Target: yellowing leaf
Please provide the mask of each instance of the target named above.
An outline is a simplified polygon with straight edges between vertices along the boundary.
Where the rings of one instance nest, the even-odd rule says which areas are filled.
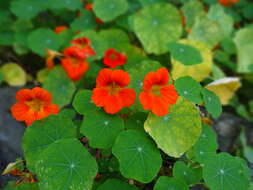
[[[36,75],[37,81],[41,83],[45,83],[44,82],[46,79],[48,75],[50,70],[46,68],[39,70]]]
[[[22,160],[17,160],[17,161],[9,163],[2,173],[2,175],[4,175],[8,174],[17,168],[16,166],[20,163],[24,161]]]
[[[199,81],[201,81],[210,75],[212,68],[213,64],[212,57],[212,53],[211,51],[205,44],[198,42],[185,39],[178,41],[183,44],[190,45],[196,48],[200,51],[202,58],[203,58],[202,63],[196,65],[192,65],[190,66],[184,65],[180,62],[173,59],[172,60],[172,78],[175,80],[180,77],[185,76],[190,76],[196,80]]]
[[[229,102],[229,101],[233,96],[236,91],[241,87],[241,83],[239,78],[235,77],[227,77],[215,81],[209,84],[204,88],[206,88],[211,91],[215,93],[220,99],[220,100],[223,105],[227,105]]]
[[[4,77],[4,81],[5,81],[11,86],[22,86],[26,84],[27,79],[25,71],[17,64],[15,63],[10,63],[6,64],[1,67],[1,71]]]

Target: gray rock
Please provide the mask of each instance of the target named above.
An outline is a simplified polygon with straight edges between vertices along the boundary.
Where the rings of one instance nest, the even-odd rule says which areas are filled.
[[[19,88],[7,87],[3,87],[5,88],[0,88],[0,98],[1,96],[0,103],[0,172],[1,174],[3,170],[8,164],[9,163],[15,161],[17,157],[22,157],[23,153],[22,152],[21,143],[23,134],[25,129],[24,124],[16,121],[11,115],[10,111],[10,107],[16,102],[15,97],[16,91],[20,89]],[[0,176],[0,188],[3,187],[6,182],[14,178],[7,176]]]

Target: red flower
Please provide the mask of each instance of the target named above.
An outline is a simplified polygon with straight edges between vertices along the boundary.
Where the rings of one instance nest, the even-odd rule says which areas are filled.
[[[91,11],[93,10],[93,4],[91,3],[87,3],[85,6],[86,10]]]
[[[68,27],[66,26],[59,26],[54,29],[54,30],[56,34],[59,34],[64,31],[68,29]]]
[[[93,49],[90,44],[91,44],[90,40],[88,38],[82,37],[84,38],[78,38],[74,40],[71,41],[72,44],[76,47],[77,47],[76,51],[77,51],[80,57],[87,58],[91,56],[94,56],[96,54],[94,50]]]
[[[115,67],[119,65],[123,65],[125,64],[127,59],[125,55],[122,53],[118,52],[112,48],[109,49],[105,52],[103,60],[104,64],[110,67],[111,68],[117,68]]]
[[[97,24],[103,24],[104,23],[100,18],[96,18],[95,20]]]
[[[240,1],[238,0],[219,0],[219,3],[224,6],[231,6],[236,3]]]
[[[64,55],[65,57],[61,59],[61,62],[63,67],[65,71],[72,80],[76,81],[80,79],[85,73],[88,70],[89,66],[88,64],[83,57],[80,57],[80,53],[75,46],[71,46],[71,47],[65,49],[64,51]]]
[[[130,77],[129,77],[128,73],[122,70],[118,70],[102,69],[99,73],[96,80],[96,88],[93,89],[92,100],[96,106],[104,108],[105,112],[110,114],[114,114],[118,112],[124,107],[129,107],[134,103],[136,96],[136,94],[134,90],[130,88],[124,88],[129,85],[130,81]]]
[[[178,96],[178,95],[174,87],[174,85],[168,84],[169,79],[169,75],[167,69],[165,68],[160,68],[155,72],[151,72],[146,75],[143,84],[143,90],[140,95],[139,99],[142,105],[145,110],[151,110],[155,115],[159,116],[163,116],[169,113],[169,106],[176,103]]]
[[[47,91],[39,87],[36,87],[32,89],[23,89],[18,91],[16,95],[16,98],[18,102],[11,107],[12,116],[17,120],[20,121],[25,121],[27,125],[27,126],[31,125],[33,121],[38,120],[39,120],[48,116],[51,114],[56,114],[60,111],[57,105],[51,103],[52,99],[52,98],[51,94]]]

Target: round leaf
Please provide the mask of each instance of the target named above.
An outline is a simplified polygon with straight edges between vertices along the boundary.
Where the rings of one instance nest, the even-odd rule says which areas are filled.
[[[73,106],[78,113],[84,115],[91,112],[94,112],[100,109],[91,101],[92,90],[88,90],[84,89],[86,90],[81,90],[77,92],[74,98],[73,102]]]
[[[201,91],[202,88],[200,84],[192,78],[188,76],[184,77],[182,77],[178,78],[175,82],[175,87],[180,96],[182,96],[188,100],[193,102],[199,104],[202,102]]]
[[[171,53],[173,58],[181,63],[185,65],[194,65],[202,63],[203,60],[199,50],[196,48],[192,46],[180,43],[174,42],[172,42],[168,44],[170,52]]]
[[[36,173],[38,177],[39,181],[39,185],[40,189],[58,189],[75,190],[82,189],[88,190],[92,188],[93,179],[97,173],[97,165],[96,161],[90,154],[84,146],[78,141],[74,139],[64,139],[56,142],[48,147],[41,155],[36,165]]]
[[[105,113],[102,111],[96,111],[85,114],[85,116],[82,125],[80,129],[81,133],[85,135],[89,140],[90,146],[96,148],[111,148],[116,138],[120,132],[124,129],[124,125],[123,120],[119,117],[114,115],[110,115]]]
[[[15,0],[17,1],[12,1],[11,6],[11,10],[18,18],[26,20],[33,18],[41,11],[44,9],[38,5],[40,4],[36,1],[32,0]]]
[[[173,177],[161,176],[157,181],[154,187],[154,190],[189,190],[189,189],[184,181],[181,180],[177,178]]]
[[[113,190],[111,189],[120,190],[137,190],[137,187],[134,186],[129,184],[117,179],[109,179],[107,180],[96,189],[99,190]]]
[[[222,108],[221,103],[219,98],[216,94],[211,91],[207,90],[208,89],[203,88],[201,92],[202,93],[205,105],[205,107],[210,114],[215,118],[219,117],[222,112]]]
[[[46,53],[46,49],[57,50],[59,49],[62,43],[62,41],[59,35],[55,34],[52,30],[45,28],[39,28],[41,29],[37,29],[31,32],[28,37],[28,45],[31,50],[35,53],[39,54],[40,56],[44,56]]]
[[[197,170],[194,170],[186,165],[186,164],[181,161],[178,161],[174,164],[173,169],[173,176],[184,181],[185,182],[189,185],[198,183],[201,179],[202,177],[201,173]]]
[[[158,149],[148,137],[144,134],[134,130],[129,130],[120,133],[113,147],[112,151],[119,161],[120,166],[120,170],[124,177],[134,179],[139,181],[143,183],[147,183],[153,180],[153,179],[157,174],[162,164],[162,160]]]
[[[167,43],[178,40],[180,38],[182,31],[181,18],[179,12],[173,5],[166,3],[158,3],[144,8],[139,12],[134,15],[133,22],[133,27],[134,31],[144,47],[147,53],[151,53],[160,54],[167,52],[168,50]]]
[[[51,70],[44,83],[43,86],[45,89],[52,93],[53,97],[53,102],[59,106],[62,107],[70,103],[70,102],[75,91],[75,87],[74,83],[70,80],[64,71],[61,67],[56,67],[52,70]]]
[[[93,29],[97,26],[96,25],[94,14],[90,13],[92,12],[87,11],[83,11],[81,16],[75,19],[71,24],[71,28],[76,31],[83,30]]]
[[[248,189],[249,185],[250,172],[245,163],[241,160],[237,158],[233,157],[226,153],[220,153],[214,157],[210,157],[209,159],[205,161],[205,164],[203,170],[203,177],[207,185],[213,190],[229,190]]]
[[[214,156],[218,147],[217,142],[216,135],[213,129],[209,126],[204,124],[203,127],[202,133],[199,139],[195,145],[193,147],[192,152],[195,160],[199,162],[199,163],[203,163],[204,161],[205,160],[212,156]]]
[[[59,115],[53,115],[43,120],[34,122],[31,127],[27,128],[24,135],[22,145],[27,163],[30,170],[34,170],[35,163],[36,163],[39,158],[41,153],[50,145],[56,141],[60,139],[67,138],[72,138],[76,137],[76,128],[71,120],[65,117],[64,118]]]
[[[192,66],[185,65],[180,62],[176,60],[172,59],[172,73],[171,73],[174,80],[175,80],[180,77],[185,76],[190,76],[194,79],[198,81],[201,81],[210,75],[210,73],[212,70],[213,63],[212,60],[212,51],[204,44],[197,42],[184,39],[179,41],[179,42],[183,44],[190,45],[196,48],[201,54],[202,59],[203,59],[202,63],[195,65],[190,65]]]
[[[82,2],[79,0],[48,0],[48,7],[51,9],[65,9],[74,10],[72,11],[79,9],[83,8],[82,7]]]
[[[238,68],[237,67],[238,72],[243,73],[248,73],[253,71],[253,53],[252,55],[253,49],[253,29],[248,28],[244,28],[237,31],[235,36],[234,41],[236,45],[237,50]]]
[[[199,114],[199,112],[195,106],[191,103],[182,98],[179,98],[176,104],[170,107],[170,113],[163,117],[159,117],[154,115],[150,113],[144,125],[144,128],[149,135],[154,139],[160,149],[161,148],[167,155],[175,157],[179,157],[183,154],[195,144],[199,137],[201,133],[201,120]]]
[[[114,20],[114,19],[123,14],[128,10],[128,4],[126,0],[94,0],[94,3],[93,8],[96,15],[98,17],[104,21],[106,22]]]
[[[143,6],[147,6],[152,5],[158,3],[166,2],[166,0],[138,0],[142,5]]]
[[[1,73],[3,76],[3,80],[7,82],[8,85],[13,86],[21,86],[25,85],[27,81],[26,77],[26,73],[25,72],[18,64],[14,63],[10,63],[3,65],[1,68]]]

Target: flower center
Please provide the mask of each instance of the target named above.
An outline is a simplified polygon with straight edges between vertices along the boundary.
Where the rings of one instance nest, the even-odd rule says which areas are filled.
[[[79,59],[75,58],[76,57],[71,57],[70,59],[69,57],[71,65],[74,66],[78,66],[79,64]]]
[[[25,104],[29,106],[32,110],[37,112],[41,110],[44,105],[44,102],[40,101],[42,100],[35,99],[33,100],[24,102],[27,103]]]
[[[113,53],[109,55],[110,60],[114,60],[113,61],[117,59],[119,57],[115,54]]]
[[[159,96],[162,94],[160,94],[160,90],[162,86],[158,85],[153,85],[150,91],[152,91],[150,92],[156,95]]]
[[[107,88],[109,92],[110,95],[114,95],[118,94],[119,90],[121,89],[120,86],[119,86],[114,82],[110,84]]]

